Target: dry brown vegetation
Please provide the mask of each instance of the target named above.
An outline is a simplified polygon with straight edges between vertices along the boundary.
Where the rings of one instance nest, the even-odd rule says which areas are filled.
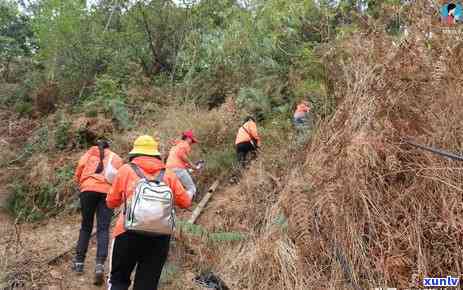
[[[326,56],[336,94],[337,109],[332,118],[322,121],[306,147],[300,148],[287,139],[292,136],[283,130],[267,131],[264,151],[236,185],[224,184],[199,221],[208,231],[245,231],[247,239],[240,242],[212,243],[203,237],[179,233],[171,260],[182,268],[166,289],[198,289],[190,279],[202,270],[212,269],[233,289],[363,289],[382,286],[406,288],[421,286],[423,276],[460,276],[463,270],[463,233],[462,168],[459,164],[405,145],[402,138],[410,138],[423,143],[457,152],[462,147],[461,132],[463,126],[462,107],[463,45],[431,26],[433,14],[427,8],[417,5],[412,16],[416,21],[409,28],[409,35],[401,41],[373,29],[339,42]],[[155,123],[144,122],[142,127],[127,134],[113,136],[118,152],[128,152],[132,140],[140,133],[156,134],[165,144],[183,129],[194,127],[203,143],[214,152],[232,141],[239,120],[232,99],[220,108],[206,112],[194,107],[170,107],[164,114],[166,118]],[[201,182],[208,182],[216,176],[203,176]],[[432,38],[427,37],[430,28],[435,29]]]
[[[284,187],[273,207],[280,204],[289,220],[288,234],[277,232],[272,224],[271,206],[255,213],[265,218],[266,228],[254,231],[255,237],[243,246],[233,250],[224,257],[221,270],[227,281],[237,289],[288,289],[365,288],[383,286],[401,287],[420,286],[424,276],[461,275],[463,265],[462,239],[463,235],[461,171],[459,164],[404,145],[401,138],[411,138],[423,143],[455,151],[461,148],[461,100],[462,88],[461,75],[463,46],[452,37],[435,30],[432,39],[426,36],[432,18],[422,6],[415,18],[422,22],[411,25],[409,36],[400,42],[382,33],[370,32],[340,43],[335,53],[329,57],[336,60],[335,68],[341,72],[336,79],[336,96],[338,107],[333,117],[321,124],[308,149],[304,152],[305,164],[289,170]],[[241,194],[253,194],[249,189]]]

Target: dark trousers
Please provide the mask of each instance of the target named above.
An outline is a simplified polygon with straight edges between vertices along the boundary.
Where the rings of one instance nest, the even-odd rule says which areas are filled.
[[[237,154],[237,158],[240,165],[243,167],[246,165],[249,155],[251,160],[256,157],[256,149],[252,144],[251,142],[244,142],[236,145]]]
[[[96,262],[99,263],[104,264],[108,255],[109,233],[109,229],[113,212],[114,211],[106,206],[106,194],[95,192],[82,192],[80,196],[82,220],[78,243],[76,249],[76,261],[80,262],[84,262],[86,255],[93,228],[95,213],[97,217],[97,247]]]
[[[127,290],[131,284],[130,276],[136,265],[136,273],[135,273],[133,290],[151,290],[158,289],[158,285],[161,274],[169,252],[170,236],[166,235],[160,236],[149,236],[125,232],[115,238],[113,246],[111,261],[111,269],[108,289],[113,290]]]

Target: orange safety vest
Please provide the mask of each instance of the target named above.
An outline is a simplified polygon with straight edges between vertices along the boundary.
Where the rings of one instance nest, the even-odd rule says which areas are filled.
[[[116,208],[120,206],[124,203],[124,197],[129,198],[133,195],[137,181],[140,179],[130,165],[126,164],[120,168],[109,193],[106,198],[106,203],[109,208]],[[174,195],[174,200],[176,205],[182,208],[189,208],[191,205],[191,200],[176,175],[172,172],[166,171],[164,178],[164,182],[170,187]],[[148,178],[155,178],[165,166],[161,161],[153,157],[145,156],[141,156],[135,158],[131,161],[139,167]],[[123,221],[123,213],[121,212],[113,232],[113,236],[115,237],[125,232]]]
[[[249,142],[251,142],[253,139],[258,143],[254,145],[260,146],[260,138],[257,131],[257,127],[255,122],[251,120],[247,122],[244,125],[239,128],[235,141],[235,145],[242,143]]]
[[[104,176],[104,170],[100,173],[95,173],[96,170],[100,161],[99,150],[97,146],[94,146],[84,154],[80,159],[77,167],[75,173],[74,178],[76,182],[79,186],[81,192],[88,191],[98,192],[103,194],[107,194],[111,188],[111,184],[107,182]],[[109,149],[104,149],[104,155],[103,164],[105,168],[108,164],[109,160],[112,154],[112,161],[111,163],[114,168],[119,169],[123,165],[123,161],[120,157]]]
[[[180,168],[184,169],[189,167],[188,161],[187,163],[186,160],[191,152],[191,148],[190,144],[186,141],[184,140],[180,140],[182,141],[177,141],[175,145],[171,148],[166,164],[166,167],[170,169],[171,168]]]

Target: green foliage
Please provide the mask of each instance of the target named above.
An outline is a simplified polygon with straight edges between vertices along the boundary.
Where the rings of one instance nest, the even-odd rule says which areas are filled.
[[[94,92],[86,101],[84,105],[84,109],[87,116],[95,116],[99,113],[103,113],[109,115],[121,129],[128,129],[132,127],[127,107],[125,103],[126,95],[117,82],[107,75],[103,75],[97,79]]]
[[[0,162],[0,166],[11,165],[15,163],[19,162],[28,158],[34,153],[41,152],[46,152],[48,149],[48,143],[49,135],[48,128],[45,126],[36,130],[29,139],[25,146],[23,147],[22,151],[15,159],[11,160],[5,160]]]
[[[245,236],[241,233],[237,232],[219,232],[217,233],[213,233],[209,235],[209,237],[210,241],[218,243],[221,242],[232,242],[241,241],[245,240]]]
[[[57,149],[62,150],[66,149],[72,138],[71,139],[71,135],[70,128],[71,124],[69,121],[62,119],[59,123],[54,133],[55,147]]]
[[[179,231],[192,235],[196,236],[200,236],[206,239],[207,241],[219,243],[222,242],[232,242],[245,240],[246,238],[245,234],[238,232],[221,232],[209,233],[206,229],[199,225],[191,224],[185,221],[177,221],[177,227]]]
[[[21,102],[21,101],[16,103],[14,108],[15,110],[20,116],[21,117],[29,116],[32,112],[33,111],[33,107],[31,103],[29,102]]]
[[[72,163],[57,169],[56,174],[56,182],[58,186],[62,186],[66,183],[72,182],[72,181],[74,174],[74,167]]]
[[[38,42],[38,50],[34,57],[44,67],[48,79],[58,80],[60,94],[69,101],[87,104],[86,114],[94,116],[101,112],[100,107],[113,118],[118,126],[124,129],[130,128],[129,113],[123,91],[130,84],[146,78],[157,86],[174,86],[179,83],[186,93],[179,96],[184,100],[193,99],[198,103],[217,106],[231,93],[251,102],[249,110],[266,116],[272,113],[272,107],[281,107],[300,97],[306,97],[313,93],[320,95],[327,94],[322,81],[323,68],[315,51],[323,44],[339,37],[344,37],[356,30],[356,21],[359,14],[375,15],[375,11],[385,5],[396,5],[402,1],[386,1],[380,5],[378,1],[364,0],[353,1],[313,0],[252,0],[246,10],[241,2],[225,0],[204,0],[192,6],[178,6],[172,1],[136,1],[132,6],[125,2],[115,2],[101,1],[87,8],[84,1],[64,0],[41,0],[31,10],[32,27]],[[395,32],[398,28],[398,21],[393,20],[388,29]],[[102,104],[89,103],[92,99]]]
[[[240,90],[237,100],[237,105],[242,109],[259,118],[261,118],[271,112],[271,101],[269,97],[264,95],[262,91],[252,88],[244,88]]]
[[[286,0],[252,1],[251,9],[243,9],[242,3],[226,0],[204,0],[189,7],[181,7],[168,0],[144,2],[140,0],[133,5],[120,4],[112,5],[103,1],[86,10],[84,2],[69,0],[41,0],[34,11],[33,27],[38,39],[39,49],[36,59],[45,65],[49,79],[58,79],[61,94],[81,103],[77,96],[83,97],[87,105],[86,114],[94,116],[101,112],[94,107],[102,107],[122,129],[130,128],[126,99],[117,97],[128,84],[146,77],[158,86],[181,84],[186,88],[185,100],[193,99],[199,103],[214,106],[221,105],[228,93],[237,93],[242,100],[250,99],[252,103],[249,110],[262,115],[269,115],[274,107],[279,107],[310,90],[323,93],[320,77],[320,66],[313,52],[319,43],[333,39],[336,34],[333,24],[338,11],[352,11],[344,1],[338,5],[333,1]],[[97,105],[89,100],[104,101]],[[297,76],[298,82],[292,77]]]
[[[115,100],[110,103],[111,109],[111,113],[118,126],[123,129],[130,129],[132,126],[129,116],[129,113],[127,108],[124,102],[116,100]]]
[[[2,0],[0,3],[0,64],[5,64],[5,69],[3,72],[3,77],[8,81],[10,70],[10,66],[13,59],[22,56],[29,56],[34,45],[33,35],[30,24],[30,20],[28,16],[24,15],[19,12],[18,4],[14,1],[6,0]]]
[[[12,185],[12,193],[7,203],[7,208],[19,221],[32,222],[40,220],[55,212],[54,203],[56,193],[51,185],[42,187],[38,189],[34,189],[25,183],[16,183]]]
[[[199,236],[204,236],[208,234],[207,230],[201,226],[200,225],[192,224],[182,220],[177,220],[176,226],[179,231],[190,234],[190,235]]]
[[[203,173],[201,173],[201,179],[206,180],[212,178],[216,178],[224,172],[230,172],[231,169],[235,167],[236,163],[236,155],[235,150],[233,146],[228,146],[225,148],[207,151],[202,153],[203,156],[205,156],[206,165]]]
[[[31,182],[26,179],[21,181],[14,182],[11,186],[11,194],[7,202],[7,208],[19,221],[32,222],[40,220],[54,215],[63,210],[67,203],[65,199],[70,197],[74,193],[73,186],[73,175],[74,171],[73,164],[67,164],[56,169],[51,179],[52,181],[33,186]]]
[[[86,66],[88,63],[85,58],[81,55],[84,51],[82,46],[77,43],[80,40],[78,36],[85,22],[83,21],[85,5],[84,1],[60,0],[44,0],[39,2],[35,14],[33,25],[34,30],[36,34],[39,48],[38,60],[42,61],[46,66],[49,72],[49,79],[55,79],[56,70],[60,69],[59,62],[64,61],[67,65],[65,70],[59,72],[70,74],[65,72],[73,71],[75,67],[71,64],[80,57],[79,61]],[[88,47],[86,51],[92,51],[92,47]],[[72,53],[69,48],[73,48]]]
[[[101,100],[105,101],[114,99],[118,99],[122,98],[122,94],[120,89],[118,83],[109,76],[108,75],[104,75],[96,79],[95,88],[92,98],[94,99]]]

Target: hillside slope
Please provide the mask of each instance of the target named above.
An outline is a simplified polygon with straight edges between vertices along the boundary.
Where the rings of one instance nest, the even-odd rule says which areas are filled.
[[[164,144],[184,128],[195,127],[206,150],[197,152],[198,156],[207,156],[210,168],[199,179],[203,191],[214,180],[224,174],[220,189],[199,220],[200,227],[186,227],[179,231],[173,244],[169,270],[163,289],[198,289],[191,279],[203,271],[213,271],[232,289],[365,289],[382,286],[406,288],[422,286],[423,277],[455,276],[460,277],[463,271],[463,233],[462,168],[456,163],[409,146],[403,140],[407,139],[457,152],[461,150],[463,74],[463,43],[453,35],[436,29],[430,37],[434,14],[423,4],[415,9],[407,38],[398,39],[373,28],[368,28],[336,42],[326,53],[325,60],[332,79],[336,105],[334,114],[320,121],[309,142],[298,145],[288,120],[275,120],[262,124],[264,147],[257,160],[243,173],[237,184],[231,184],[228,177],[233,176],[233,137],[239,121],[234,95],[221,107],[208,111],[194,107],[172,105],[151,111],[145,110],[135,122],[139,127],[126,133],[111,131],[117,151],[127,152],[134,137],[144,132],[159,134]],[[78,228],[77,214],[61,213],[58,217],[34,228],[29,224],[22,229],[29,232],[21,239],[10,225],[3,245],[8,245],[7,259],[0,265],[22,274],[22,286],[28,289],[52,286],[73,290],[81,281],[67,270],[70,254],[49,267],[53,271],[38,271],[45,254],[54,255],[39,247],[48,242],[48,250],[57,251],[71,245]],[[50,162],[57,166],[60,154],[67,154],[66,164],[73,164],[82,150],[69,145],[63,152],[49,154]],[[52,241],[43,233],[61,219],[60,228]],[[28,239],[33,235],[39,242]]]

